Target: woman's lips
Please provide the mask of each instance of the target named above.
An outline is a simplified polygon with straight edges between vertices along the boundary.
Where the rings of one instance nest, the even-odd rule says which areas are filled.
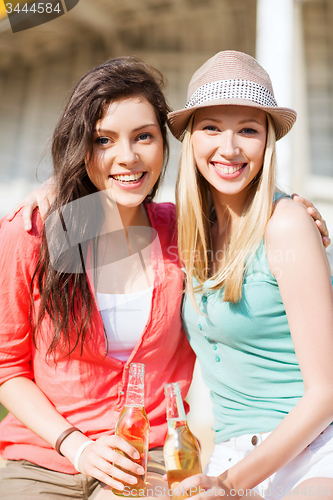
[[[123,174],[114,174],[109,176],[110,179],[112,179],[113,183],[123,190],[133,190],[137,189],[141,187],[145,181],[146,175],[147,172],[137,172],[139,173]]]
[[[240,176],[248,164],[246,163],[241,163],[229,165],[224,164],[216,162],[211,162],[211,164],[214,168],[214,169],[218,176],[224,179],[231,180],[236,178]]]
[[[111,177],[115,180],[119,182],[126,183],[135,183],[139,181],[144,176],[145,172],[139,172],[141,173],[123,174],[116,174],[109,176]]]
[[[240,170],[246,166],[246,163],[236,164],[228,165],[220,163],[215,162],[211,162],[215,168],[225,174],[232,174]]]

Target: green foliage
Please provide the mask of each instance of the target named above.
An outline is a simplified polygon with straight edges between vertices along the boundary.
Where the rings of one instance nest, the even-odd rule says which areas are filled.
[[[2,421],[5,416],[6,416],[8,412],[4,406],[0,404],[0,421]]]

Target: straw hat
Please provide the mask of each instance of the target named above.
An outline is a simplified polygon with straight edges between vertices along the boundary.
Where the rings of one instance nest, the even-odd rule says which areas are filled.
[[[199,108],[220,105],[238,105],[256,107],[261,109],[270,114],[274,122],[277,140],[287,134],[292,127],[296,119],[296,112],[289,108],[278,107],[274,94],[270,77],[254,58],[244,53],[235,51],[224,51],[218,53],[201,66],[192,77],[188,88],[187,103],[183,109],[169,113],[168,117],[169,127],[172,133],[176,138],[181,140],[189,120],[194,111]]]

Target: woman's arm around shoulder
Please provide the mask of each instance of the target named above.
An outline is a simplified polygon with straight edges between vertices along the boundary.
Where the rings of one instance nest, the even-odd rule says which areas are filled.
[[[0,219],[0,237],[1,255],[0,259],[4,262],[4,257],[8,257],[8,255],[3,256],[3,252],[11,252],[14,247],[18,253],[22,250],[22,254],[26,254],[28,250],[32,250],[32,248],[37,247],[39,248],[43,231],[44,224],[38,207],[33,210],[31,217],[31,222],[29,231],[27,231],[24,222],[23,209],[19,209],[11,223],[9,223],[8,216]],[[24,246],[28,244],[28,248]]]
[[[22,213],[25,231],[30,231],[32,227],[33,210],[38,207],[42,218],[45,219],[47,213],[49,209],[55,198],[54,180],[52,177],[46,181],[39,187],[27,195],[22,201],[17,203],[11,210],[7,216],[7,220],[11,221],[22,208]]]

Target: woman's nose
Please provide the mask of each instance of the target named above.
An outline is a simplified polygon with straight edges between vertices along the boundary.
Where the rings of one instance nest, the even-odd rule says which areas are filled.
[[[128,141],[122,141],[118,143],[117,148],[117,160],[118,164],[126,165],[130,165],[135,164],[138,160],[138,156],[133,149],[133,148],[132,144]]]
[[[222,156],[227,158],[231,158],[235,156],[240,152],[239,148],[237,144],[237,139],[234,132],[231,130],[226,130],[221,134],[220,139],[220,144],[219,146],[220,152]]]

